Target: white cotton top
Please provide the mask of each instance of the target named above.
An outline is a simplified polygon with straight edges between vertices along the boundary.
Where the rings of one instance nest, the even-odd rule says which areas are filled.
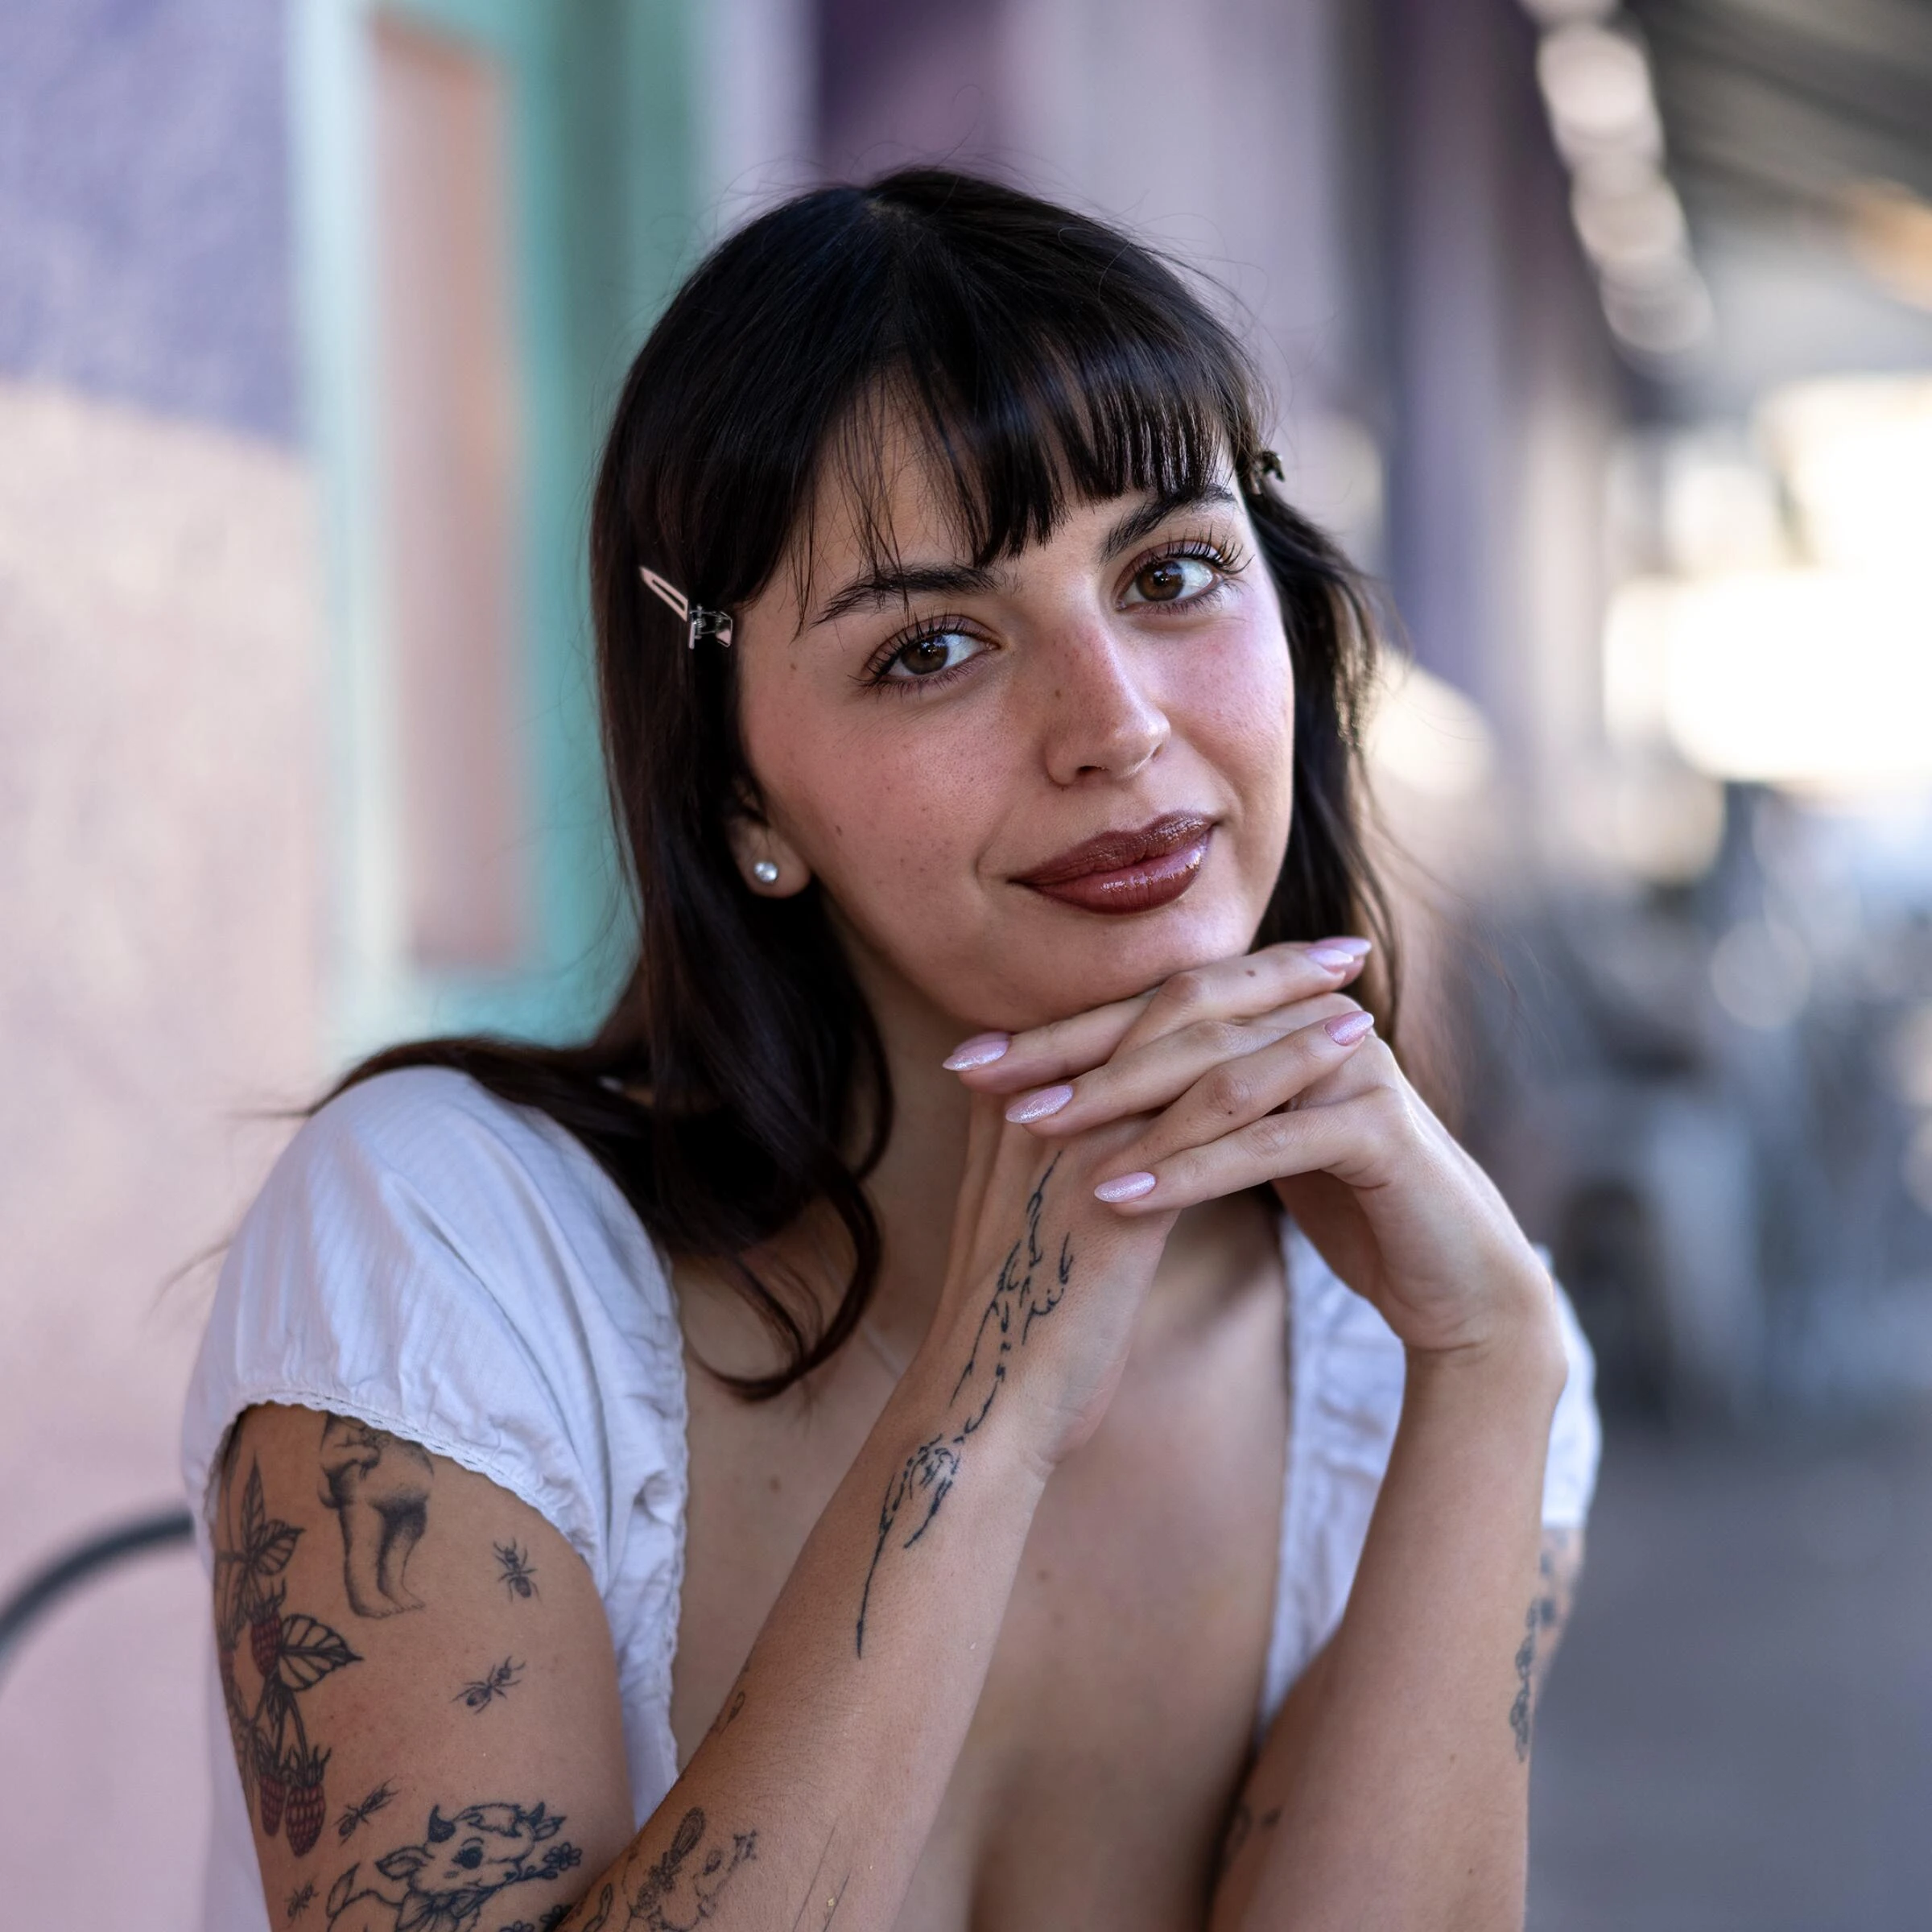
[[[506,1103],[455,1071],[415,1068],[380,1075],[332,1101],[303,1125],[274,1169],[229,1252],[188,1397],[183,1463],[204,1559],[212,1566],[213,1481],[229,1429],[250,1406],[275,1402],[336,1412],[400,1435],[489,1478],[551,1521],[588,1565],[613,1633],[631,1783],[638,1823],[658,1807],[678,1775],[669,1705],[683,1569],[687,1473],[685,1368],[667,1265],[611,1180],[574,1137],[542,1113]],[[1404,1386],[1404,1352],[1378,1314],[1345,1287],[1291,1225],[1283,1235],[1289,1294],[1285,1355],[1290,1412],[1276,1608],[1265,1678],[1263,1724],[1341,1617],[1392,1443]],[[210,1657],[216,1792],[204,1925],[213,1932],[267,1932],[251,1834]],[[1560,1312],[1571,1368],[1554,1422],[1543,1497],[1546,1525],[1579,1527],[1593,1492],[1600,1446],[1589,1351],[1565,1301]]]

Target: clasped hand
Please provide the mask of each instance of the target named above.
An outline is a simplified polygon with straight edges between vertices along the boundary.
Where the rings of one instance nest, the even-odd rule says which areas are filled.
[[[1278,945],[1174,976],[1153,991],[1015,1035],[998,1057],[954,1056],[960,1079],[980,1095],[1006,1098],[1005,1118],[1047,1144],[1115,1129],[1095,1195],[1123,1218],[1160,1216],[1265,1183],[1343,1280],[1374,1305],[1413,1356],[1549,1356],[1557,1333],[1550,1278],[1496,1190],[1418,1095],[1368,1013],[1348,993],[1370,948],[1360,939]]]

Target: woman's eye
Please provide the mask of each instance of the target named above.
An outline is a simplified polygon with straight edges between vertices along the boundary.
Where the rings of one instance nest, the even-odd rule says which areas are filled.
[[[1203,558],[1183,555],[1158,559],[1142,566],[1131,580],[1127,601],[1154,604],[1170,604],[1185,601],[1213,588],[1219,575],[1211,564]]]
[[[956,667],[979,653],[982,647],[977,640],[963,633],[950,631],[912,639],[896,650],[884,669],[883,676],[890,681],[918,681]]]

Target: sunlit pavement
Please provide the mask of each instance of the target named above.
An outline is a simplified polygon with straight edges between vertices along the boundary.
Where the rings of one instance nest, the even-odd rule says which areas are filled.
[[[1532,1932],[1922,1932],[1932,1923],[1932,1418],[1907,1431],[1728,1443],[1619,1433],[1608,1443],[1584,1591],[1539,1719],[1534,1766]]]

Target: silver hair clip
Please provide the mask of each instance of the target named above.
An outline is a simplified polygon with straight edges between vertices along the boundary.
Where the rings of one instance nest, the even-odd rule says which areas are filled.
[[[692,605],[684,593],[662,576],[646,568],[640,567],[641,578],[647,588],[671,609],[687,625],[687,648],[695,649],[701,638],[715,638],[722,646],[729,647],[733,641],[733,620],[729,612]]]

